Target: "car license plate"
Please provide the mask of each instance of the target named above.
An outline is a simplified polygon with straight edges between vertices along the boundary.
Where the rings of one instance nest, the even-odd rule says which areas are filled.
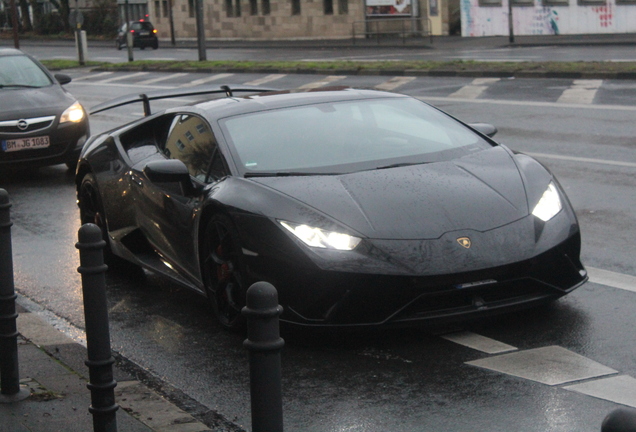
[[[141,31],[139,32],[140,36],[148,36],[150,34],[149,31]]]
[[[3,151],[6,152],[18,151],[32,149],[44,148],[49,147],[50,143],[49,136],[43,136],[39,137],[24,138],[9,140],[2,140],[1,142]]]

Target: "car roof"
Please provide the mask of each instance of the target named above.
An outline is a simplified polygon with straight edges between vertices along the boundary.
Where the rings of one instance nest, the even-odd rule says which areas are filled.
[[[410,98],[409,96],[393,93],[374,90],[366,90],[347,88],[343,87],[329,90],[311,91],[287,91],[263,93],[242,97],[231,97],[202,102],[194,105],[208,114],[210,118],[220,118],[268,110],[332,102],[339,102],[383,98]]]
[[[26,57],[26,53],[18,49],[12,48],[0,48],[0,56],[4,56],[21,55],[25,55]]]

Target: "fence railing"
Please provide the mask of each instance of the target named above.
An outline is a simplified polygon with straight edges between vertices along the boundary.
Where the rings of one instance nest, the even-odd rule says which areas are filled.
[[[390,37],[401,37],[404,46],[408,37],[430,37],[430,43],[433,42],[430,19],[414,18],[375,18],[362,21],[356,21],[352,23],[352,41],[354,45],[357,39],[362,38],[375,38],[380,45],[382,39]]]

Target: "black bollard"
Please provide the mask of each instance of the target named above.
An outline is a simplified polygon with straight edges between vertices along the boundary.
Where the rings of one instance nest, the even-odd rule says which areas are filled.
[[[602,424],[601,432],[636,432],[636,410],[631,408],[618,408],[607,415]]]
[[[256,282],[247,290],[246,305],[241,312],[247,319],[247,339],[243,342],[249,353],[250,382],[252,421],[252,432],[283,432],[281,369],[281,358],[280,353],[284,345],[284,340],[280,338],[279,327],[279,317],[282,312],[282,307],[278,305],[278,297],[276,289],[270,284],[266,282]]]
[[[16,321],[17,317],[15,302],[17,297],[14,285],[11,234],[10,205],[9,195],[6,190],[0,188],[0,390],[0,403],[16,402],[24,399],[30,395],[29,391],[19,385],[19,368],[17,342],[18,333]]]
[[[113,377],[112,365],[115,361],[111,354],[109,326],[106,294],[105,273],[108,267],[104,264],[103,251],[106,244],[102,237],[101,229],[97,225],[91,224],[85,224],[80,228],[78,236],[79,241],[76,245],[80,253],[80,266],[77,271],[82,274],[82,284],[88,357],[85,363],[89,369],[89,382],[87,386],[91,393],[91,405],[88,410],[93,416],[93,427],[95,432],[117,432],[116,412],[119,407],[115,402],[114,390],[116,383]]]

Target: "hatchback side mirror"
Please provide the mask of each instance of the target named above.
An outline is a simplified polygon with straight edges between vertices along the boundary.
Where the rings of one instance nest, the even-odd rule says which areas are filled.
[[[57,80],[59,84],[64,85],[69,83],[73,80],[72,79],[69,75],[63,74],[59,73],[61,74],[55,74],[54,76],[56,80]]]
[[[494,125],[486,123],[470,123],[469,126],[481,133],[491,138],[498,132],[498,130]]]

